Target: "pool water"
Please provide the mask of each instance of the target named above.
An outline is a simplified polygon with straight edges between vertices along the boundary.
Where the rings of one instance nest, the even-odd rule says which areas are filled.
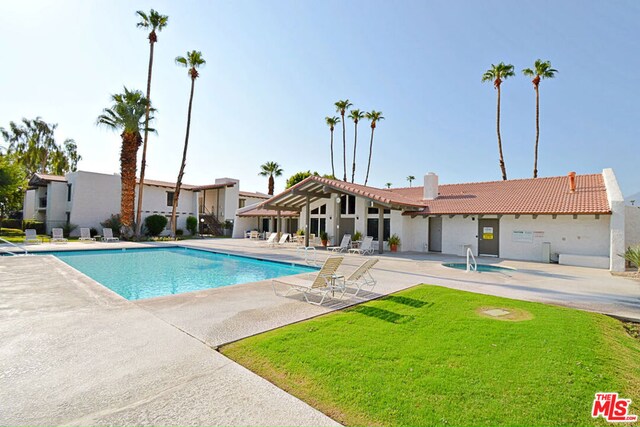
[[[76,251],[67,251],[49,252],[54,256],[127,299],[134,300],[170,295],[243,283],[260,281],[283,276],[318,271],[314,268],[192,249],[176,248]]]
[[[477,264],[477,271],[480,272],[508,272],[506,271],[512,272],[515,270],[511,268],[484,264]],[[442,266],[463,270],[467,270],[467,263],[446,263]]]

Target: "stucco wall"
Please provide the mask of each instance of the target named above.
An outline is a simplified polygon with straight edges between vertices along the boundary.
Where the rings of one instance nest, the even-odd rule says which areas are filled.
[[[640,245],[640,206],[625,206],[625,247]]]
[[[79,228],[84,227],[95,228],[102,234],[100,223],[104,221],[112,215],[120,213],[120,193],[121,187],[119,175],[108,175],[82,171],[67,174],[67,181],[71,184],[72,198],[70,205],[70,222],[79,226],[71,235],[79,235]]]
[[[67,211],[67,183],[61,182],[52,182],[48,184],[47,191],[47,200],[46,221],[47,233],[50,233],[52,228],[61,227],[65,225],[67,221],[66,213]]]
[[[462,216],[457,216],[450,218],[447,216],[443,216],[442,225],[442,254],[464,255],[464,245],[471,245],[473,253],[477,255],[478,251],[477,244],[478,222],[475,216],[470,216],[466,218]],[[429,221],[426,217],[423,221]]]
[[[143,200],[143,207],[142,220],[148,216],[157,214],[160,215],[170,216],[172,212],[172,206],[167,206],[167,192],[173,192],[174,189],[165,187],[149,186],[145,185]],[[188,233],[186,229],[186,217],[191,216],[197,217],[196,212],[197,194],[190,190],[181,189],[176,212],[177,218],[177,228],[184,230],[185,234]]]
[[[36,204],[36,197],[37,189],[29,189],[25,193],[23,204],[23,219],[27,220],[28,219],[37,219]]]
[[[403,221],[402,229],[400,251],[413,251],[424,252],[428,236],[428,220],[420,217],[412,218],[409,216],[402,216],[402,223]],[[392,221],[392,233],[394,233],[393,225]]]

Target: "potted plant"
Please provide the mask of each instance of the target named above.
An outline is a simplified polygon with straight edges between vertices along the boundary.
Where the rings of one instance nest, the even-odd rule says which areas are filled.
[[[322,231],[321,233],[320,231],[320,236],[321,242],[323,247],[327,247],[329,238],[327,233],[326,231]]]
[[[361,241],[362,239],[362,233],[358,231],[357,231],[353,234],[352,239],[354,241]]]
[[[398,246],[401,244],[400,239],[398,235],[394,234],[389,237],[388,242],[391,252],[397,252]]]
[[[296,232],[297,235],[300,236],[304,236],[305,232],[304,229],[298,229]]]

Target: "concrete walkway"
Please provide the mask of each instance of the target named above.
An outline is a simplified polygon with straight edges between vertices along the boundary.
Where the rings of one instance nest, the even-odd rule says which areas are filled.
[[[417,253],[382,255],[374,273],[379,282],[374,292],[365,292],[361,298],[348,297],[319,307],[304,303],[299,295],[285,298],[275,296],[269,282],[258,282],[132,302],[127,301],[53,257],[0,257],[0,420],[0,424],[275,425],[327,425],[335,423],[324,415],[226,358],[213,349],[222,344],[423,283],[526,300],[539,301],[640,319],[640,281],[610,276],[609,271],[491,259],[481,261],[517,268],[509,273],[468,273],[443,267],[441,262],[462,260],[458,258]],[[185,241],[180,244],[212,250],[297,262],[302,260],[295,248],[267,248],[264,244],[245,240],[218,239]],[[66,245],[54,245],[54,249],[142,247],[136,244],[94,244],[70,243]],[[348,274],[363,261],[362,257],[348,254],[345,258],[343,271]],[[317,251],[317,262],[322,262],[328,253]],[[46,244],[37,249],[50,249]]]

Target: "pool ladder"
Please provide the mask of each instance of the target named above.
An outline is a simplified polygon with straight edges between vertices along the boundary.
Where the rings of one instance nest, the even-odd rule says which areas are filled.
[[[6,244],[16,248],[24,252],[22,255],[29,255],[29,253],[26,248],[20,245],[18,245],[0,237],[0,241]],[[5,253],[12,256],[16,256],[20,255],[14,252],[3,246],[0,246],[0,250]]]
[[[477,263],[472,251],[471,248],[467,248],[466,255],[466,270],[467,272],[472,271],[477,271]]]

